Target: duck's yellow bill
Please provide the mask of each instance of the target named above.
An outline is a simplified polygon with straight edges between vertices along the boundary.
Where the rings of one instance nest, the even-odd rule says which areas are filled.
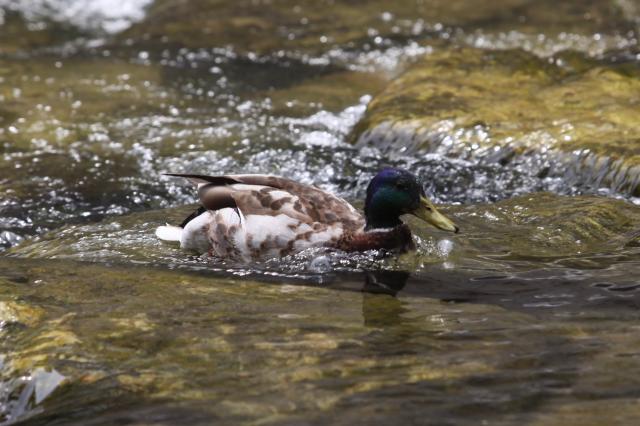
[[[412,214],[417,217],[439,229],[456,233],[459,232],[459,228],[449,219],[438,211],[430,200],[424,197],[421,197],[420,202],[420,206]]]

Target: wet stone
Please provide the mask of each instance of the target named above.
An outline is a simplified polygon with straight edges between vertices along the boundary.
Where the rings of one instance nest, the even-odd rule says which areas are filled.
[[[605,61],[582,60],[583,66],[566,68],[559,58],[550,61],[519,50],[491,51],[463,48],[440,50],[425,56],[372,100],[363,119],[353,131],[352,140],[359,146],[374,146],[387,152],[401,149],[413,152],[431,152],[467,159],[477,159],[508,164],[514,156],[548,155],[557,162],[546,174],[563,176],[567,181],[606,188],[628,195],[638,195],[640,127],[636,115],[640,102],[640,74],[637,68],[620,68]]]

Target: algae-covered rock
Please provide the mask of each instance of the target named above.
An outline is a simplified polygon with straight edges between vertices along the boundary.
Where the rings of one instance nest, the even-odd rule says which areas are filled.
[[[628,202],[603,197],[587,196],[570,197],[540,192],[487,204],[472,204],[461,206],[442,206],[443,210],[461,227],[462,233],[454,235],[443,234],[417,220],[406,219],[420,240],[420,250],[409,259],[403,259],[399,266],[409,270],[416,268],[416,264],[446,261],[450,257],[461,263],[485,262],[490,256],[507,260],[509,268],[525,271],[535,268],[537,264],[526,260],[550,257],[563,258],[619,250],[636,243],[640,220],[640,208]],[[153,234],[156,226],[166,223],[177,223],[192,210],[186,206],[178,208],[135,213],[94,224],[67,226],[43,235],[34,240],[28,240],[8,251],[11,256],[34,259],[68,259],[102,263],[123,264],[133,262],[139,265],[179,265],[184,268],[214,267],[220,261],[207,256],[195,257],[181,250],[175,245],[161,243]],[[299,267],[306,269],[304,265],[313,258],[314,253],[306,253],[296,260],[292,259],[266,264],[258,267],[282,267],[283,263],[300,263]],[[436,245],[441,238],[446,238],[452,248],[444,250]],[[612,260],[604,257],[601,265],[609,265]],[[342,266],[347,267],[350,263],[343,258]],[[339,253],[329,254],[339,259]]]
[[[640,72],[631,66],[615,66],[569,53],[547,60],[519,50],[493,51],[460,48],[437,51],[428,55],[392,83],[370,103],[366,114],[353,133],[353,140],[362,145],[372,145],[385,149],[416,148],[465,157],[484,157],[506,162],[509,156],[531,152],[546,152],[550,150],[578,155],[581,168],[589,169],[596,183],[610,186],[620,191],[638,194],[640,173],[640,121],[636,118],[640,107]]]
[[[519,260],[538,258],[556,258],[578,256],[620,250],[630,241],[634,240],[640,221],[640,208],[630,203],[603,197],[586,196],[562,197],[548,193],[534,193],[490,204],[458,207],[449,212],[464,233],[454,239],[458,253],[466,252],[468,257],[476,256],[483,257],[488,255]]]

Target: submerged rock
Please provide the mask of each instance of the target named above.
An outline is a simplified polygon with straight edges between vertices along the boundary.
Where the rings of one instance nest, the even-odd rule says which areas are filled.
[[[361,146],[370,145],[386,150],[424,150],[466,158],[481,158],[491,162],[507,163],[516,155],[557,151],[563,175],[567,169],[580,180],[592,180],[595,186],[607,186],[617,191],[638,196],[640,192],[640,121],[636,118],[640,104],[640,70],[632,65],[613,65],[567,52],[547,60],[519,50],[493,51],[462,48],[441,50],[428,55],[393,82],[369,104],[365,117],[356,127],[351,139]]]
[[[505,257],[514,260],[549,257],[559,258],[601,253],[623,249],[624,245],[632,241],[640,223],[640,208],[630,203],[603,197],[584,196],[562,197],[547,193],[536,193],[513,198],[492,204],[469,206],[461,206],[453,215],[464,231],[463,237],[455,238],[458,245],[456,250],[470,252],[479,257],[488,256]]]
[[[640,228],[640,208],[628,202],[603,197],[585,196],[571,197],[539,192],[492,203],[457,206],[443,206],[445,213],[453,217],[463,232],[456,235],[446,234],[447,240],[439,241],[443,234],[415,220],[407,218],[419,240],[419,250],[408,259],[402,259],[399,265],[402,269],[419,271],[424,263],[452,261],[460,265],[477,265],[479,261],[488,268],[509,269],[524,271],[535,269],[543,257],[561,259],[621,250],[633,246]],[[63,259],[112,264],[165,265],[190,270],[247,267],[181,251],[176,245],[163,244],[154,237],[154,228],[166,222],[177,223],[191,210],[186,207],[137,213],[94,224],[66,226],[14,247],[7,252],[10,256],[35,259]],[[295,257],[253,265],[255,272],[279,273],[306,271],[313,273],[324,273],[335,267],[358,269],[364,261],[357,256],[343,258],[336,252],[324,253],[319,257],[312,251]],[[603,268],[611,264],[612,259],[606,257],[601,260]],[[376,263],[381,267],[391,266],[380,262]]]

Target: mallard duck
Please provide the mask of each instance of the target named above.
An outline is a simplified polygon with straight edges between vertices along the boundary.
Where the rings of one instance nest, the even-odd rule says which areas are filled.
[[[405,252],[415,248],[410,228],[399,219],[403,214],[411,214],[442,230],[458,232],[458,227],[436,209],[413,174],[397,168],[386,168],[379,172],[368,185],[363,216],[344,199],[313,186],[302,184],[286,178],[266,175],[237,175],[211,176],[184,174],[167,174],[171,176],[187,178],[196,185],[202,206],[184,220],[180,226],[159,226],[155,233],[160,240],[180,242],[181,248],[224,258],[250,260],[285,256],[312,247],[330,247],[346,251],[364,251],[372,249],[383,249],[388,251]]]

